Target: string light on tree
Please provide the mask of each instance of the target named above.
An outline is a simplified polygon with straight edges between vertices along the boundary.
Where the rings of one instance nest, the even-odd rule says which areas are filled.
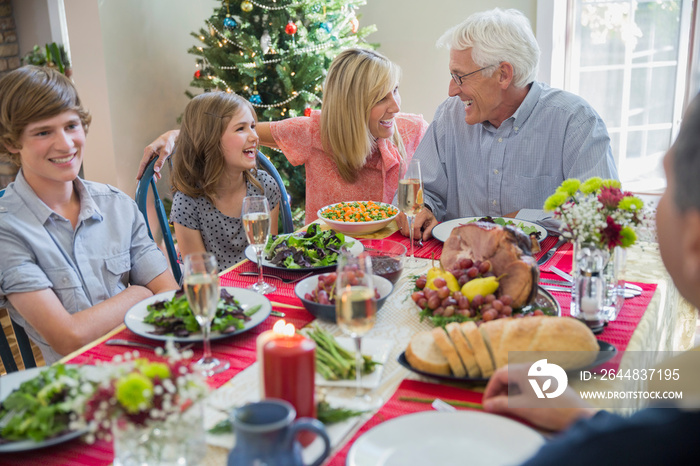
[[[351,27],[351,31],[354,35],[355,34],[358,32],[359,28],[359,20],[355,17],[353,17],[350,21]]]

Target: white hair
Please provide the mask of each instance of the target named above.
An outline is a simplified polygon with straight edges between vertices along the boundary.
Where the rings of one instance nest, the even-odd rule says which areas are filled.
[[[472,14],[463,22],[445,32],[437,42],[437,46],[449,49],[460,50],[472,49],[472,61],[481,68],[507,62],[511,64],[514,70],[513,85],[519,89],[534,81],[537,73],[540,51],[529,21],[523,13],[514,9],[503,10],[499,8]],[[491,67],[481,72],[485,76],[491,76],[496,67]]]

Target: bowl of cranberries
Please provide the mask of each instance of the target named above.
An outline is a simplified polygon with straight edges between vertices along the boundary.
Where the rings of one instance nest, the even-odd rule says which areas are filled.
[[[313,315],[318,318],[332,322],[336,322],[336,318],[335,301],[336,297],[335,288],[337,273],[330,273],[312,276],[298,282],[295,287],[295,294],[302,302],[305,308]],[[381,308],[387,297],[393,292],[393,284],[387,279],[377,275],[371,275],[375,289],[375,296],[377,304],[377,312]]]

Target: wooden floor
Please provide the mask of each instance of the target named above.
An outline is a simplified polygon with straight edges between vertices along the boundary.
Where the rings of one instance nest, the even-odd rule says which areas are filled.
[[[2,331],[4,331],[9,343],[18,366],[20,370],[24,370],[24,364],[21,358],[12,326],[6,309],[0,307],[0,323],[2,326]],[[37,347],[32,342],[32,347],[37,366],[44,366],[45,363],[41,354]],[[0,376],[6,374],[6,370],[0,360]]]

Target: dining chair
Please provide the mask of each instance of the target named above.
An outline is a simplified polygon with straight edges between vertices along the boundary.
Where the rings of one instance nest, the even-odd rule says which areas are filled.
[[[176,281],[180,284],[182,283],[182,272],[177,253],[164,206],[157,191],[156,184],[154,177],[154,167],[157,157],[154,157],[147,165],[142,176],[137,185],[135,199],[138,207],[145,219],[149,235],[153,240],[153,236],[148,218],[148,193],[150,187],[154,197],[156,214],[162,233],[168,258],[171,266],[173,275]]]
[[[282,217],[282,229],[284,234],[292,233],[294,230],[289,196],[287,192],[283,181],[278,171],[271,162],[262,152],[258,151],[257,154],[258,165],[272,176],[278,185],[281,193],[280,210]]]

